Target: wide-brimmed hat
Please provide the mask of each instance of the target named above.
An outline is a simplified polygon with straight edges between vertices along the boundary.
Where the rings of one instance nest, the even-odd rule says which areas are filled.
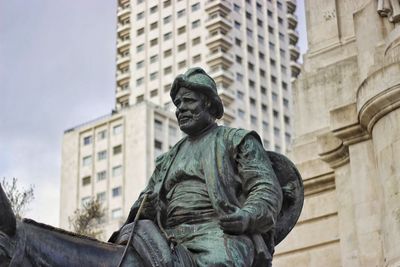
[[[204,94],[209,97],[212,104],[215,108],[216,112],[215,116],[219,119],[223,116],[224,110],[222,102],[219,96],[217,91],[217,87],[215,82],[203,69],[199,67],[194,67],[196,68],[191,68],[183,74],[177,76],[174,81],[171,88],[170,95],[172,100],[174,100],[176,95],[181,87],[184,87],[191,90]]]

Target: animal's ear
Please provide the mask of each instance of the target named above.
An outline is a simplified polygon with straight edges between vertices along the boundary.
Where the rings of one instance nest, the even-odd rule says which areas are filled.
[[[0,183],[0,231],[8,235],[8,236],[12,236],[15,234],[16,228],[16,218],[12,210],[11,205]]]

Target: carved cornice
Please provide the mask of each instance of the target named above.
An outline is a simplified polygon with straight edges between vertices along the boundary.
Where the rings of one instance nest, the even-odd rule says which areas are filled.
[[[331,172],[326,174],[314,177],[308,179],[303,181],[304,187],[304,192],[305,196],[308,196],[319,193],[335,189],[335,185],[334,172]]]
[[[400,107],[400,64],[397,62],[386,66],[375,72],[366,79],[364,81],[359,88],[357,94],[357,104],[360,124],[371,134],[373,127],[378,120],[392,111]]]
[[[320,159],[329,164],[330,167],[334,169],[343,165],[349,162],[349,157],[348,146],[344,145],[342,140],[334,136],[332,132],[328,132],[318,136],[317,139],[319,147],[319,154]]]

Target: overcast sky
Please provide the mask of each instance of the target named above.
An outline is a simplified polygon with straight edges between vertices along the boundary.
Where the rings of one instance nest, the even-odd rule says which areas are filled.
[[[8,180],[14,177],[18,178],[21,187],[27,188],[31,183],[35,188],[35,199],[31,204],[26,216],[45,223],[57,226],[59,221],[59,206],[61,150],[63,131],[67,129],[110,112],[114,105],[115,75],[116,0],[101,1],[97,0],[74,1],[68,0],[0,0],[0,179],[4,177]],[[303,54],[306,48],[303,1],[299,0],[298,5],[300,45]]]

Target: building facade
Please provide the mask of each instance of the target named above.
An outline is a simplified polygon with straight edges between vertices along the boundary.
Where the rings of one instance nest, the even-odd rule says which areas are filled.
[[[320,1],[306,0],[306,14],[309,49],[304,58],[304,65],[294,87],[294,126],[296,134],[291,155],[303,176],[306,196],[303,212],[295,229],[277,249],[274,261],[274,266],[302,266],[306,267],[333,266],[354,267],[377,266],[400,267],[400,166],[397,160],[400,156],[400,16],[399,1],[361,0],[357,1],[337,0],[326,0]]]
[[[154,0],[118,0],[117,17],[117,43],[115,109],[112,115],[66,131],[64,135],[62,162],[60,225],[64,228],[69,228],[68,217],[88,199],[96,197],[102,200],[107,211],[104,227],[106,236],[119,226],[128,213],[131,205],[145,185],[154,166],[154,158],[171,147],[181,136],[174,115],[174,108],[169,95],[170,88],[174,78],[191,67],[198,66],[204,68],[216,81],[219,94],[224,104],[225,113],[219,124],[256,130],[260,135],[266,148],[284,153],[288,151],[292,136],[292,102],[291,81],[299,74],[300,68],[297,62],[299,55],[297,27],[297,19],[295,15],[296,1],[268,0],[251,1],[247,0],[192,0],[188,1]],[[100,138],[105,130],[105,138]]]

